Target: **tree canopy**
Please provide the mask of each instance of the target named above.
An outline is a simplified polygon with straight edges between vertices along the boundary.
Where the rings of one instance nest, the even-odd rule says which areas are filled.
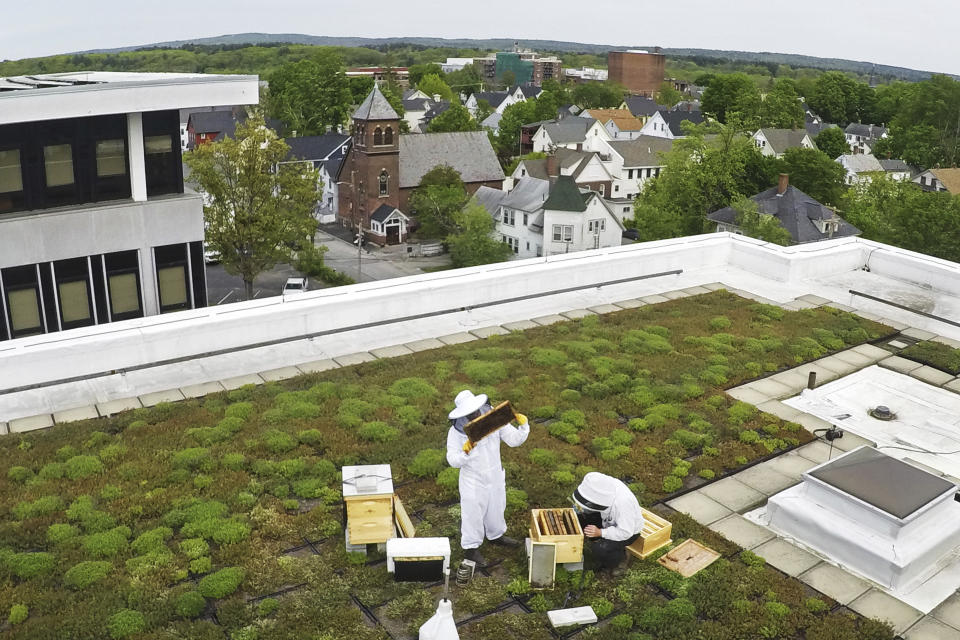
[[[270,77],[267,103],[270,115],[282,121],[289,131],[295,131],[299,136],[323,134],[327,126],[335,127],[346,122],[353,99],[351,87],[343,70],[342,60],[335,52],[321,51],[312,58],[285,64]]]
[[[721,123],[727,123],[730,115],[735,113],[741,123],[748,128],[756,128],[759,124],[757,120],[760,111],[761,97],[759,90],[751,79],[745,73],[718,74],[711,79],[709,86],[704,91],[702,98],[702,108],[705,113],[714,117]]]
[[[850,150],[843,129],[836,127],[829,127],[821,131],[816,137],[814,141],[818,149],[824,153],[829,157],[835,159],[842,155],[848,154]]]
[[[478,130],[478,123],[472,118],[468,109],[460,104],[454,103],[448,109],[432,119],[427,129],[429,133],[444,132],[454,132],[473,131]]]
[[[423,76],[417,84],[418,89],[419,89],[432,98],[437,95],[442,100],[450,101],[454,100],[454,94],[450,87],[444,81],[439,74],[433,74],[432,73]]]
[[[761,126],[766,126],[778,128],[799,128],[804,126],[805,120],[805,113],[793,82],[786,79],[778,79],[772,90],[764,96],[760,111]]]
[[[457,71],[453,71],[446,74],[444,80],[455,93],[468,96],[479,91],[482,83],[482,80],[479,73],[473,64],[468,64],[462,69]]]
[[[466,207],[454,214],[456,232],[448,236],[446,240],[454,267],[465,267],[504,261],[513,253],[508,245],[493,237],[494,227],[493,219],[487,210],[475,200],[468,202]]]
[[[778,160],[778,172],[789,174],[790,184],[816,200],[829,206],[838,206],[846,190],[845,183],[846,171],[841,165],[820,150],[795,147],[786,150],[782,159]]]
[[[418,234],[430,238],[443,238],[457,231],[456,215],[462,209],[469,199],[459,172],[447,165],[438,165],[425,174],[419,186],[412,192],[409,202],[410,207],[417,217],[420,225]]]
[[[883,98],[884,104],[896,105],[896,111],[891,121],[890,138],[879,143],[876,153],[883,156],[898,157],[909,163],[925,168],[938,166],[951,167],[960,163],[960,83],[944,75],[936,75],[929,80],[906,87],[891,88]]]
[[[735,222],[744,235],[783,246],[791,244],[792,238],[788,230],[782,226],[779,220],[774,216],[760,212],[757,203],[747,197],[740,197],[731,204],[732,208],[737,212]]]
[[[609,82],[586,82],[575,86],[571,93],[572,102],[584,109],[599,108],[614,108],[619,106],[623,101],[626,92],[623,87]]]
[[[317,224],[313,212],[320,196],[319,174],[307,163],[284,163],[290,147],[266,126],[262,117],[256,116],[238,125],[234,137],[203,145],[184,155],[184,160],[191,171],[189,179],[205,197],[204,213],[207,244],[218,253],[227,272],[243,278],[247,299],[252,297],[254,280],[258,274],[291,257],[290,247],[310,246]]]

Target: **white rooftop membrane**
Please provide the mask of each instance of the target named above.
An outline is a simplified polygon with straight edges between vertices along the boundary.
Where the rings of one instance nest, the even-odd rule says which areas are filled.
[[[871,366],[812,390],[805,390],[798,396],[782,402],[877,443],[877,448],[894,457],[913,460],[954,478],[960,478],[960,394],[936,387],[909,376],[876,366]],[[887,406],[896,416],[895,420],[885,421],[871,417],[867,412],[879,405]]]

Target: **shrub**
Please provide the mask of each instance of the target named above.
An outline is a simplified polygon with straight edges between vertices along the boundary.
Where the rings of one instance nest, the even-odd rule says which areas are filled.
[[[519,489],[510,488],[506,490],[506,511],[517,511],[525,509],[528,503],[528,496],[526,492]]]
[[[547,468],[552,468],[556,467],[557,461],[557,454],[553,451],[540,448],[534,448],[529,455],[529,459],[533,464]]]
[[[224,414],[226,418],[237,418],[243,420],[247,420],[254,414],[254,407],[252,403],[248,402],[236,402],[226,407]]]
[[[834,332],[827,329],[819,328],[815,328],[812,330],[813,338],[824,347],[829,350],[839,350],[844,348],[845,344],[843,340],[837,336]]]
[[[955,349],[945,344],[929,341],[922,341],[909,346],[901,352],[902,356],[928,365],[954,375],[960,375],[960,349]]]
[[[727,411],[729,420],[735,424],[740,425],[750,420],[757,415],[758,410],[755,406],[741,401],[737,401]]]
[[[338,422],[345,427],[358,427],[366,420],[373,416],[376,409],[374,405],[358,398],[346,398],[341,403],[338,409],[337,416]]]
[[[598,618],[604,618],[612,613],[614,604],[607,599],[602,597],[596,597],[589,602]]]
[[[571,404],[579,402],[581,396],[580,392],[574,389],[565,389],[560,392],[559,396],[562,401],[566,403]]]
[[[53,480],[62,478],[65,473],[65,467],[63,463],[57,462],[51,462],[44,465],[37,474],[40,479],[47,480]]]
[[[33,476],[33,472],[28,468],[21,466],[14,466],[9,468],[7,475],[8,479],[14,482],[24,483]]]
[[[795,362],[800,363],[807,361],[816,359],[822,356],[827,351],[824,347],[814,339],[806,337],[802,337],[790,345],[790,350],[794,357]]]
[[[400,434],[399,430],[382,421],[374,421],[365,423],[358,429],[357,434],[361,439],[374,442],[383,443],[391,441],[397,438]]]
[[[189,562],[189,571],[192,573],[197,575],[207,573],[212,569],[212,561],[210,557],[204,556],[205,557],[195,558]]]
[[[184,540],[179,543],[179,549],[188,559],[194,559],[206,555],[209,551],[209,545],[203,538],[190,538]]]
[[[423,414],[421,410],[412,405],[406,405],[395,408],[395,420],[402,426],[411,429],[418,427],[422,424]]]
[[[141,534],[132,542],[131,547],[136,554],[141,555],[167,548],[165,542],[173,536],[173,530],[167,527],[157,527]]]
[[[422,378],[412,377],[399,379],[392,383],[388,389],[390,394],[402,397],[412,401],[421,398],[429,398],[437,395],[437,389]]]
[[[138,611],[127,609],[123,609],[110,617],[107,625],[111,638],[117,640],[128,637],[145,630],[147,626],[143,614]]]
[[[30,502],[20,502],[13,508],[13,513],[16,518],[21,520],[29,518],[40,517],[49,515],[64,508],[63,502],[59,496],[52,495],[42,497]]]
[[[215,598],[223,598],[233,593],[238,589],[244,578],[244,570],[239,567],[229,567],[216,572],[201,579],[198,585],[198,590],[204,597]]]
[[[17,625],[25,621],[28,617],[29,611],[27,606],[22,604],[14,604],[11,608],[8,617],[8,622],[12,625]]]
[[[198,591],[189,591],[181,594],[176,600],[175,605],[176,614],[183,618],[192,619],[197,617],[206,609],[206,600]]]
[[[551,435],[560,439],[569,441],[572,439],[579,441],[577,428],[573,425],[563,421],[558,421],[550,424],[548,428],[548,431]]]
[[[634,623],[632,616],[628,614],[621,614],[614,617],[610,620],[610,626],[618,632],[625,632],[632,628]]]
[[[666,493],[672,493],[682,488],[683,484],[682,479],[672,475],[669,475],[663,478],[663,491]]]
[[[297,434],[297,439],[301,444],[312,445],[318,445],[323,439],[323,434],[317,429],[309,429],[301,431]]]
[[[101,499],[108,501],[112,501],[120,498],[123,494],[122,490],[119,486],[108,484],[102,488],[99,495]]]
[[[703,469],[698,472],[699,477],[709,480],[714,478],[716,474],[713,470],[709,469]]]
[[[99,449],[98,456],[102,462],[109,464],[113,464],[120,460],[127,452],[127,447],[121,444],[111,444]]]
[[[458,489],[459,477],[459,469],[451,467],[445,468],[438,474],[436,482],[438,486],[450,490]]]
[[[634,431],[640,432],[644,432],[650,430],[651,426],[647,422],[647,421],[641,418],[631,418],[627,424],[628,428]]]
[[[103,472],[104,466],[101,461],[94,456],[88,455],[80,455],[70,458],[65,464],[65,470],[66,474],[71,480],[75,480],[88,477]]]
[[[279,601],[274,598],[265,598],[258,604],[258,615],[261,617],[266,617],[272,614],[279,608]]]
[[[175,453],[171,459],[171,463],[174,468],[192,470],[204,468],[208,468],[210,464],[210,454],[209,449],[201,447],[195,447],[181,450]]]
[[[47,541],[53,544],[59,544],[65,542],[78,536],[80,532],[77,527],[69,524],[58,523],[52,525],[47,529],[46,536]]]
[[[576,482],[577,478],[572,472],[565,470],[558,470],[551,473],[551,480],[558,485],[567,485]]]
[[[113,567],[112,563],[104,561],[85,561],[74,566],[64,574],[64,583],[77,590],[82,590],[105,577]]]
[[[442,470],[445,460],[445,452],[438,449],[423,449],[417,453],[413,460],[408,466],[408,471],[413,475],[420,477],[426,477],[435,476]]]
[[[244,455],[239,453],[227,453],[221,458],[221,463],[224,468],[235,471],[243,470],[246,464],[246,459]]]
[[[562,351],[554,349],[534,347],[530,351],[530,360],[539,367],[556,366],[564,364],[568,361],[567,355]]]
[[[661,353],[669,353],[673,351],[673,347],[665,337],[651,331],[652,327],[648,327],[647,330],[633,330],[627,331],[620,341],[620,347],[625,353],[634,354],[651,355]]]
[[[280,461],[276,467],[279,474],[288,479],[292,479],[300,476],[306,473],[308,469],[307,461],[303,458],[294,458]]]
[[[508,377],[508,372],[506,364],[501,361],[466,360],[462,362],[460,367],[462,372],[474,383],[481,385],[490,385],[498,383],[504,380]]]
[[[739,436],[739,440],[744,443],[749,444],[757,443],[760,439],[759,435],[756,431],[750,430],[745,430],[740,432]]]
[[[90,534],[83,539],[82,545],[85,551],[93,557],[102,558],[106,558],[113,557],[122,551],[126,550],[128,546],[128,539],[131,533],[128,527],[122,526],[103,532]]]
[[[290,435],[276,429],[271,429],[264,432],[262,438],[263,443],[267,450],[275,454],[283,453],[294,449],[297,445],[297,441]]]
[[[283,508],[288,511],[299,511],[300,505],[299,501],[295,499],[287,499],[283,501]]]
[[[53,554],[45,552],[25,552],[14,554],[8,558],[8,568],[13,574],[22,579],[29,579],[50,572],[56,564],[56,559]]]
[[[709,322],[709,328],[714,331],[721,331],[730,328],[732,322],[725,316],[717,316],[712,318]]]
[[[711,440],[707,434],[695,433],[685,429],[677,429],[672,433],[672,438],[681,444],[687,451],[699,449]]]
[[[823,600],[813,597],[805,599],[804,604],[805,608],[811,613],[815,614],[827,611],[829,607]]]

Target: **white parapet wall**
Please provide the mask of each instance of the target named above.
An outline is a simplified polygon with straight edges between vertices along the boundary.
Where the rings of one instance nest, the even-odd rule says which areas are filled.
[[[929,295],[942,291],[948,299],[960,284],[960,266],[855,238],[848,238],[795,247],[781,247],[734,234],[718,233],[461,269],[315,291],[293,297],[278,297],[230,304],[0,342],[0,422],[55,409],[41,396],[64,392],[69,382],[79,390],[69,401],[77,406],[174,388],[150,373],[189,363],[192,377],[173,387],[224,379],[223,368],[202,381],[207,362],[221,355],[289,345],[309,339],[329,345],[339,335],[377,328],[385,346],[427,337],[440,337],[442,332],[403,338],[401,329],[427,318],[454,316],[466,310],[487,310],[494,324],[521,319],[506,317],[511,301],[540,309],[570,291],[581,291],[577,297],[598,304],[699,284],[722,282],[785,302],[801,294],[816,293],[838,302],[851,303],[846,282],[832,283],[830,278],[873,278],[874,292],[890,282]],[[311,361],[307,354],[299,361],[246,363],[259,368],[226,372],[230,377]],[[32,395],[22,403],[9,399],[21,391]],[[555,312],[543,309],[524,318]],[[899,280],[901,273],[909,274],[910,281]],[[868,262],[872,274],[861,271]]]

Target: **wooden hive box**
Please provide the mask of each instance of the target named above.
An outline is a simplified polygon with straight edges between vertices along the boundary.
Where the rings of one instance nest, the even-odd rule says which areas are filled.
[[[548,542],[556,544],[556,563],[577,563],[583,561],[583,533],[575,512],[571,507],[562,509],[532,509],[530,535],[532,541],[541,542]],[[541,514],[545,516],[547,512],[552,512],[556,515],[560,514],[567,524],[565,529],[569,530],[571,524],[575,530],[574,533],[563,535],[552,534],[543,530]]]
[[[642,559],[647,557],[657,550],[671,543],[672,524],[668,521],[654,513],[641,507],[644,522],[644,526],[639,538],[626,548],[631,554]]]
[[[393,508],[393,494],[381,496],[361,496],[345,497],[349,538],[351,544],[360,544],[383,543],[394,537]]]

